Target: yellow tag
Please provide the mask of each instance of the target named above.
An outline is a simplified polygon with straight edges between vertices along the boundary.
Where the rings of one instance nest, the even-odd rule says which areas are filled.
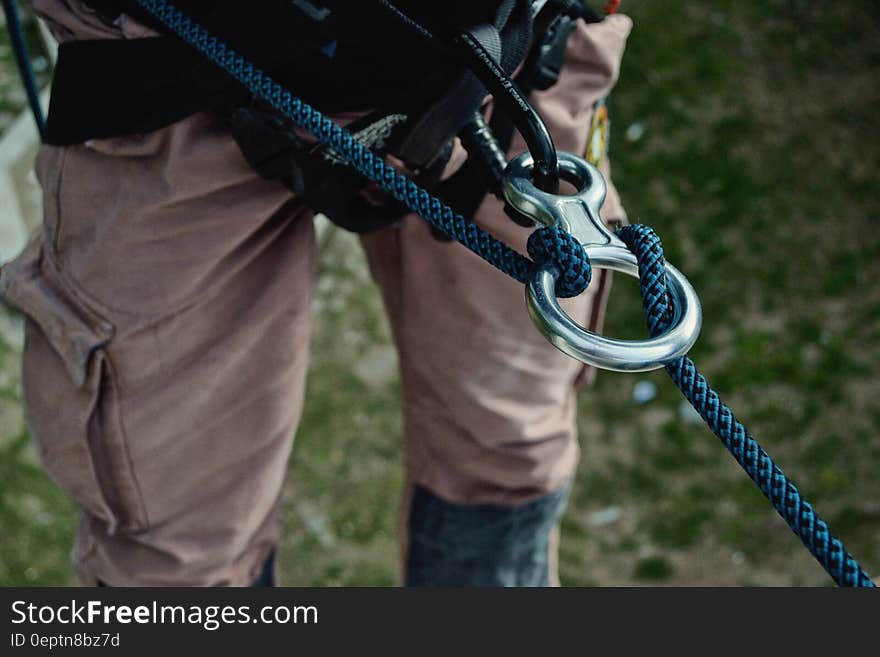
[[[605,156],[607,150],[609,137],[610,119],[608,109],[604,98],[596,102],[593,114],[584,158],[593,165],[598,167]]]

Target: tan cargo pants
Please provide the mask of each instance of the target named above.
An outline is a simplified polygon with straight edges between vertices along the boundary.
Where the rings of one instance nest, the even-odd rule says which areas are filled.
[[[209,115],[197,115],[157,132],[63,148],[42,147],[36,168],[44,193],[44,223],[23,254],[2,268],[1,294],[27,316],[23,382],[26,418],[46,470],[83,510],[73,559],[81,582],[113,585],[248,585],[279,540],[279,504],[290,450],[303,402],[316,250],[311,212],[279,184],[258,179],[221,125]],[[365,236],[363,247],[386,304],[400,358],[404,394],[406,478],[450,502],[517,505],[564,487],[576,466],[575,392],[584,368],[552,348],[532,326],[523,305],[523,288],[460,246],[434,240],[423,220],[411,215],[401,227]],[[630,21],[618,15],[596,26],[580,25],[569,44],[568,60],[559,84],[533,98],[561,150],[583,153],[593,105],[615,82]],[[133,38],[144,34],[139,25],[124,20],[109,26],[76,1],[33,0],[60,38]],[[497,200],[487,199],[474,221],[522,252],[529,231],[507,220]],[[596,327],[608,281],[599,275],[587,293],[567,304],[572,315]],[[624,218],[612,186],[602,212],[606,220]],[[516,139],[512,154],[526,148]]]

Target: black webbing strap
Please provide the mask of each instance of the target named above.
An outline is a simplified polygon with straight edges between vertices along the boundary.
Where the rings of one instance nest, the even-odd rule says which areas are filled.
[[[198,5],[198,14],[212,32],[231,43],[277,79],[312,104],[329,113],[344,111],[395,111],[399,100],[408,96],[416,80],[423,89],[446,89],[461,70],[455,61],[428,48],[413,34],[365,8],[372,3],[332,3],[339,8],[332,13],[315,12],[313,5],[289,0],[264,0],[256,10],[251,3],[215,1]],[[78,41],[66,43],[60,49],[54,78],[49,120],[49,143],[78,144],[90,138],[115,136],[159,129],[195,112],[234,106],[248,97],[239,85],[173,35],[146,39]],[[127,4],[88,0],[92,5],[103,10],[108,21]],[[395,66],[385,64],[394,58]]]
[[[428,107],[423,108],[407,127],[405,137],[395,146],[394,151],[411,169],[418,171],[431,166],[436,156],[448,142],[469,123],[482,104],[487,92],[485,87],[471,71],[465,70],[449,88],[429,90],[436,100],[422,103]],[[505,0],[500,3],[492,23],[479,24],[467,30],[508,74],[512,74],[515,68],[521,64],[527,52],[532,35],[532,20],[530,3],[523,0]]]
[[[208,62],[184,42],[169,36],[131,40],[70,41],[61,45],[53,82],[46,137],[46,142],[55,146],[81,143],[88,139],[110,137],[126,134],[149,132],[173,123],[197,112],[210,110],[246,101],[248,95],[242,87],[221,70]]]

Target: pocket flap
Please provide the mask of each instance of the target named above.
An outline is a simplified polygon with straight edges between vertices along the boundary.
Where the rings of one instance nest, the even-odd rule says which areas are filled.
[[[94,350],[106,344],[113,337],[114,327],[92,311],[69,290],[43,251],[44,243],[42,233],[38,231],[31,239],[24,251],[12,261],[4,265],[0,271],[0,294],[9,303],[37,323],[62,360],[69,375],[78,388],[85,383],[88,362]]]

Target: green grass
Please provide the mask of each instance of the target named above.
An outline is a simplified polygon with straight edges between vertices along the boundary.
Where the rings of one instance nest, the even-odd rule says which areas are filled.
[[[57,585],[73,583],[67,554],[75,523],[74,507],[66,498],[45,476],[35,463],[25,454],[28,448],[28,436],[23,433],[4,446],[0,455],[0,479],[3,483],[3,492],[0,496],[0,522],[2,526],[0,537],[0,584],[7,586]]]
[[[876,117],[879,44],[875,3],[759,2],[670,3],[628,3],[636,20],[615,100],[614,175],[632,218],[650,224],[664,237],[668,255],[693,280],[704,302],[705,332],[693,355],[709,378],[865,565],[876,572],[880,553],[877,427],[877,305],[878,244],[874,227],[880,205],[880,149]],[[707,430],[673,420],[649,428],[622,414],[634,377],[602,374],[592,395],[583,395],[581,418],[587,454],[580,474],[587,492],[614,483],[614,502],[632,514],[633,531],[621,533],[612,561],[633,550],[633,532],[642,551],[649,547],[685,566],[665,574],[667,583],[824,584],[827,579]],[[627,336],[640,321],[635,287],[617,287],[606,331]],[[569,584],[596,580],[585,548],[580,558],[563,561],[563,580]],[[672,416],[679,397],[661,375],[650,375],[664,390],[651,406]],[[603,583],[632,583],[644,578],[644,560],[634,569],[622,566]],[[633,144],[624,140],[626,127],[637,120],[647,125],[643,139]],[[577,498],[587,510],[609,503],[608,496]],[[610,433],[627,446],[611,450],[594,436]],[[582,513],[575,506],[568,514],[562,535]],[[747,570],[730,562],[736,553],[744,554]]]
[[[653,225],[664,239],[669,258],[692,279],[704,303],[704,333],[692,355],[713,384],[868,570],[880,573],[880,380],[880,237],[880,119],[880,33],[877,3],[759,0],[692,3],[629,0],[623,4],[636,21],[614,100],[612,151],[615,179],[632,219]],[[703,426],[681,422],[679,395],[661,371],[643,375],[600,374],[596,386],[581,396],[579,412],[584,455],[562,528],[561,575],[567,585],[824,585],[830,581],[722,447]],[[400,474],[399,385],[395,376],[364,377],[355,373],[365,354],[386,354],[390,339],[379,299],[350,240],[336,238],[323,253],[306,413],[296,439],[285,499],[284,583],[300,585],[371,585],[397,582],[395,531]],[[74,521],[72,508],[39,471],[28,451],[24,435],[0,439],[0,583],[55,584],[69,581],[68,553]],[[617,278],[605,332],[627,338],[645,335],[637,285]],[[648,405],[634,407],[631,387],[642,378],[658,384],[659,396]],[[610,505],[620,509],[619,520],[597,528],[590,515]],[[626,129],[636,121],[646,125],[642,139],[627,142]],[[4,393],[11,401],[19,394],[12,374]],[[3,368],[13,367],[15,350],[5,347]]]

